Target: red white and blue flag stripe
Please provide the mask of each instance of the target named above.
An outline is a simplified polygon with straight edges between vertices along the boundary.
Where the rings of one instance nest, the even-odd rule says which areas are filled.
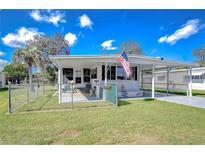
[[[122,65],[126,73],[127,77],[130,77],[131,75],[130,63],[129,63],[127,55],[125,51],[123,51],[117,59]]]

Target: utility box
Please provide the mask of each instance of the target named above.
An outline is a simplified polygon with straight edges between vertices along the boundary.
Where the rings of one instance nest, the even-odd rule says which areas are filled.
[[[103,88],[103,100],[106,101],[107,101],[115,105],[118,105],[117,89],[117,85],[115,84],[107,84],[109,85],[104,85]]]

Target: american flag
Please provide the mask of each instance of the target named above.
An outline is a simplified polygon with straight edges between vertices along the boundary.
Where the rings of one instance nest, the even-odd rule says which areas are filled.
[[[127,77],[130,77],[131,75],[130,63],[129,63],[127,55],[125,51],[123,51],[117,59],[122,65],[126,73]]]

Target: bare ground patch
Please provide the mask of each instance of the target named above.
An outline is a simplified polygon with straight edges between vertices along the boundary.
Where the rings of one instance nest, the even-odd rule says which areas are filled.
[[[79,136],[80,135],[80,131],[72,129],[67,129],[69,130],[64,130],[63,132],[59,133],[60,136],[64,138],[74,138]],[[48,144],[53,145],[64,145],[64,143],[60,141],[53,139],[55,140],[53,140]]]
[[[135,133],[131,133],[133,134],[129,134],[128,141],[129,139],[129,144],[146,145],[157,145],[161,144],[160,138],[157,136],[151,134]]]
[[[64,137],[73,138],[77,137],[81,134],[80,133],[78,130],[74,130],[70,129],[72,130],[67,130],[63,131],[60,135]]]

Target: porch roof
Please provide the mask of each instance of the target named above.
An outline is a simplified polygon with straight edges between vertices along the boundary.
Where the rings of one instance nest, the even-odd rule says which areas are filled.
[[[100,63],[104,63],[106,62],[112,64],[116,64],[120,63],[116,60],[117,56],[118,55],[110,54],[108,55],[51,55],[50,58],[54,65],[59,68],[63,68],[77,66],[83,66],[90,67],[95,64]],[[179,61],[166,59],[156,58],[138,55],[128,55],[129,63],[130,61],[131,65],[139,65],[139,64],[146,69],[146,68],[150,68],[153,64],[156,65],[156,68],[167,67],[197,67],[198,65],[194,63]]]

